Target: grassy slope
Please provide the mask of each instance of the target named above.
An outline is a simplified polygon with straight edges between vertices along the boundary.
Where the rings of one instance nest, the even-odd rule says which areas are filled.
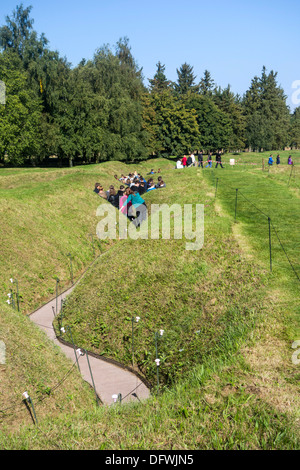
[[[135,360],[142,372],[155,384],[156,376],[154,334],[161,328],[165,330],[165,335],[159,343],[161,363],[160,372],[163,383],[169,383],[177,379],[196,363],[202,363],[205,356],[218,353],[228,336],[237,337],[261,314],[260,295],[261,287],[253,266],[244,264],[237,246],[231,239],[230,219],[218,216],[213,208],[214,196],[197,172],[183,174],[172,169],[167,172],[168,185],[166,189],[146,194],[147,202],[159,203],[168,201],[172,204],[205,203],[205,243],[203,249],[198,251],[186,251],[185,246],[186,240],[126,240],[116,245],[98,261],[68,300],[64,315],[64,321],[71,326],[77,344],[130,365],[132,359],[131,324],[132,317],[139,315],[142,319],[135,328]]]
[[[82,380],[78,371],[71,361],[67,360],[59,348],[54,345],[27,317],[13,310],[9,307],[1,307],[1,339],[5,341],[6,351],[6,357],[5,364],[0,365],[0,383],[1,411],[0,415],[1,431],[5,434],[31,424],[32,420],[23,400],[22,393],[27,391],[32,398],[38,422],[43,421],[47,415],[53,418],[59,416],[66,416],[76,413],[86,407],[93,409],[95,400],[91,388]],[[3,444],[0,433],[0,449]]]
[[[172,273],[171,292],[184,285],[187,278],[193,279],[194,283],[186,295],[176,296],[176,313],[180,312],[186,302],[199,312],[198,296],[210,306],[200,320],[206,320],[204,331],[210,341],[209,325],[225,317],[222,303],[226,298],[224,291],[233,282],[247,290],[238,293],[237,302],[238,307],[252,305],[257,311],[258,315],[247,316],[240,331],[244,336],[241,340],[248,336],[247,347],[242,354],[238,353],[239,339],[239,329],[233,326],[223,337],[218,357],[202,357],[203,365],[184,371],[184,380],[161,397],[151,399],[146,406],[130,406],[108,410],[89,411],[69,418],[65,415],[59,419],[48,419],[43,422],[43,433],[26,429],[15,437],[2,438],[6,448],[55,448],[54,442],[58,442],[62,448],[274,448],[297,448],[297,439],[292,424],[297,406],[295,397],[298,390],[295,378],[295,368],[291,371],[290,358],[286,356],[285,329],[277,306],[271,309],[262,303],[255,301],[255,297],[259,292],[263,293],[262,279],[269,286],[270,278],[253,265],[252,261],[242,263],[243,277],[235,262],[244,259],[232,239],[230,218],[213,210],[214,189],[206,196],[207,210],[206,229],[211,237],[206,245],[206,259],[199,260],[195,254],[190,258],[181,250],[174,265],[174,251],[171,242],[156,241],[156,253],[151,254],[145,242],[140,242],[141,255],[148,255],[148,264],[143,262],[142,256],[131,256],[128,262],[137,261],[133,269],[138,269],[150,266],[145,273],[152,291],[154,286],[163,286],[162,294],[158,288],[156,294],[159,301],[149,302],[148,332],[153,334],[153,326],[165,326],[166,316],[170,325],[173,316],[166,315],[160,303],[167,304],[163,294],[170,293],[168,283],[164,284],[164,280],[169,279],[168,274]],[[126,254],[131,241],[113,248],[114,257],[109,258],[111,263],[123,253],[122,263],[111,277],[120,281],[129,275],[129,280],[134,281],[126,262]],[[172,202],[181,201],[184,196],[184,180],[182,191],[176,186],[170,189]],[[269,320],[253,331],[253,318],[259,319],[263,311]],[[272,346],[261,351],[254,346],[267,339]],[[110,272],[107,263],[99,267],[100,275],[106,277]],[[218,233],[224,241],[219,251],[215,248],[215,238]],[[280,388],[279,401],[270,400],[270,395],[276,388]],[[197,316],[193,314],[185,324],[177,323],[178,328],[188,327]],[[84,310],[94,299],[85,295],[83,299]],[[266,373],[275,364],[277,369],[271,377],[266,377]],[[124,315],[126,299],[122,299],[119,314]],[[258,359],[260,351],[265,361],[265,369]],[[269,379],[265,388],[260,386],[260,379]],[[174,172],[170,172],[167,182],[170,188]],[[150,194],[151,198],[165,197],[163,193]],[[192,180],[208,185],[199,176]],[[153,321],[154,312],[159,313],[157,317],[161,324]],[[138,287],[135,291],[141,296],[140,301],[144,298]],[[205,347],[205,343],[196,343],[196,347]],[[258,290],[254,293],[249,292],[253,286]],[[270,338],[276,338],[276,344],[271,343]],[[137,311],[144,306],[137,303]],[[288,365],[284,378],[282,371]],[[131,255],[136,252],[133,244]],[[175,254],[179,246],[176,241]],[[172,309],[169,304],[168,309],[170,315]],[[177,317],[173,317],[173,328]],[[94,431],[92,437],[90,431],[92,426]],[[168,264],[168,254],[172,259]],[[30,442],[34,435],[35,443]],[[105,257],[112,256],[108,252]],[[130,309],[129,316],[134,312]],[[115,167],[109,173],[114,173]]]
[[[96,195],[92,192],[95,182],[99,180],[106,185],[111,184],[111,172],[106,170],[104,164],[99,172],[99,166],[95,166],[58,170],[37,169],[33,170],[0,170],[1,226],[0,280],[1,300],[7,300],[6,294],[11,287],[9,280],[12,276],[18,280],[21,299],[21,308],[24,313],[32,311],[55,294],[57,276],[60,280],[60,289],[66,288],[71,282],[70,261],[67,255],[71,252],[73,274],[76,279],[93,259],[92,239],[89,234],[95,234],[95,201]],[[95,239],[96,254],[100,254],[100,246]],[[106,249],[104,241],[101,248]]]

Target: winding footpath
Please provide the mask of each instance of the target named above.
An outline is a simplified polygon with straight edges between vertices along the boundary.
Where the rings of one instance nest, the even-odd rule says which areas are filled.
[[[58,299],[55,298],[28,316],[36,325],[40,327],[55,344],[59,346],[66,356],[74,363],[78,361],[79,369],[84,380],[94,387],[97,395],[104,405],[112,405],[116,399],[113,395],[118,396],[122,398],[122,402],[141,401],[148,398],[151,393],[144,383],[132,372],[121,367],[89,354],[83,356],[75,352],[73,347],[63,343],[57,339],[53,326],[54,314],[57,305],[61,306],[61,300],[65,299],[72,291],[75,287],[75,285],[60,295]]]

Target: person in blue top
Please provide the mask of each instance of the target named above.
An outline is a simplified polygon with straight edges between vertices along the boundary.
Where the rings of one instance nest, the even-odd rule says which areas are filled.
[[[131,189],[129,189],[129,193],[128,197],[120,208],[121,211],[125,206],[126,208],[127,204],[131,202],[132,206],[135,208],[136,212],[136,219],[132,222],[137,226],[135,227],[139,227],[142,222],[147,219],[147,207],[145,202],[138,192],[134,191]]]
[[[268,165],[271,166],[273,165],[273,155],[271,154],[268,161]]]

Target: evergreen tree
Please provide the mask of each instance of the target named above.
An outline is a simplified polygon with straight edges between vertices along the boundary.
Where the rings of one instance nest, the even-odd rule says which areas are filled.
[[[207,95],[202,95],[192,94],[185,100],[185,104],[188,109],[196,111],[196,117],[199,130],[200,142],[197,148],[201,148],[212,151],[223,148],[227,149],[229,147],[232,131],[231,120],[227,113],[218,108],[211,97]]]
[[[164,90],[168,89],[171,85],[171,81],[168,80],[165,74],[165,65],[161,64],[160,60],[156,65],[157,69],[157,70],[153,78],[154,79],[148,79],[150,84],[150,91],[155,93],[164,91]]]
[[[288,135],[290,120],[289,109],[286,104],[286,97],[282,89],[277,83],[277,72],[271,71],[268,75],[264,66],[260,78],[254,76],[250,88],[246,93],[243,101],[244,111],[246,118],[246,139],[247,145],[255,149],[273,150],[285,147],[288,142]]]
[[[226,113],[230,121],[231,130],[230,135],[228,142],[228,146],[227,150],[232,150],[232,151],[241,149],[245,147],[245,132],[246,120],[243,111],[243,107],[240,98],[233,93],[230,88],[229,84],[225,89],[217,88],[215,90],[213,97],[214,102],[216,103],[219,109]]]
[[[199,86],[199,90],[200,94],[205,95],[212,96],[214,87],[215,85],[214,81],[211,76],[210,72],[208,70],[204,70],[204,75],[200,82]]]
[[[184,102],[175,98],[169,88],[168,90],[153,92],[146,98],[144,96],[144,127],[150,137],[150,141],[152,144],[151,152],[159,156],[167,156],[182,155],[190,152],[195,148],[199,147],[200,143],[200,136],[195,111],[192,109],[187,109]]]
[[[290,136],[290,145],[293,147],[300,148],[300,107],[297,107],[294,111],[291,117]]]
[[[187,94],[189,92],[194,93],[198,93],[199,91],[199,85],[196,85],[195,82],[196,77],[193,73],[193,67],[186,63],[185,63],[179,68],[181,69],[176,69],[178,77],[177,81],[178,82],[174,84],[174,91],[176,96],[179,96]]]

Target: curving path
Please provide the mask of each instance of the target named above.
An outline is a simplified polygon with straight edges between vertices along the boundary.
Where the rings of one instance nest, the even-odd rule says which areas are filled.
[[[81,356],[77,354],[78,365],[83,379],[93,386],[93,381],[96,392],[103,404],[110,405],[114,403],[112,396],[122,394],[122,402],[137,401],[141,401],[148,398],[151,393],[144,383],[133,373],[128,370],[97,357],[92,356],[88,353],[88,360],[86,356]],[[75,363],[76,361],[75,352],[73,347],[63,343],[58,340],[52,325],[54,318],[54,312],[56,308],[56,298],[55,298],[28,316],[32,321],[43,330],[52,341],[61,348],[65,355]],[[59,295],[57,305],[61,306],[61,300],[65,298],[71,293],[75,285]],[[93,377],[91,377],[88,361],[89,362]]]

